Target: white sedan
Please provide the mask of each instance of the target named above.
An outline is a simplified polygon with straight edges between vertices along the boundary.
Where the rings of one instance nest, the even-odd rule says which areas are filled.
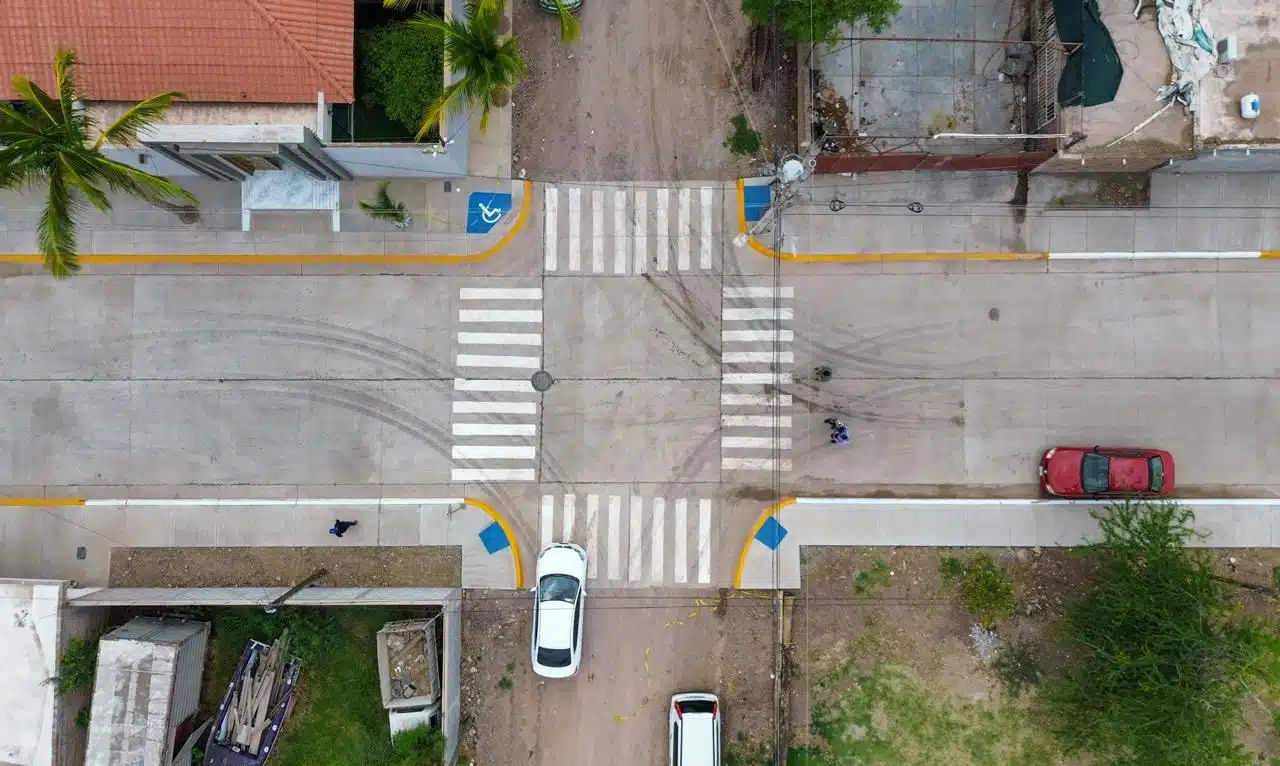
[[[545,678],[566,678],[575,675],[581,662],[581,653],[587,560],[584,550],[579,546],[567,543],[551,544],[541,551],[536,564],[535,607],[531,646],[532,665],[535,673]]]

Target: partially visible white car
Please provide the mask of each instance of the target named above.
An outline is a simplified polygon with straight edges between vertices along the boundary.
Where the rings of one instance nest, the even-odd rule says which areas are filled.
[[[536,567],[536,583],[533,589],[535,599],[531,651],[533,670],[537,675],[548,678],[566,678],[575,675],[580,665],[587,570],[587,557],[582,547],[568,543],[555,543],[544,548],[539,555]]]
[[[718,697],[710,693],[680,693],[672,696],[669,711],[669,754],[671,766],[721,766],[721,715]]]

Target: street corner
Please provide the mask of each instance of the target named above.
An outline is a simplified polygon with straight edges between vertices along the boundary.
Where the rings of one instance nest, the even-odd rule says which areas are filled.
[[[479,544],[478,550],[472,545],[464,545],[464,551],[474,551],[470,561],[464,556],[463,567],[464,584],[468,584],[468,575],[471,571],[486,581],[484,587],[503,589],[509,587],[517,591],[524,587],[524,559],[518,538],[511,523],[490,504],[482,500],[467,497],[463,499],[464,505],[479,513],[472,518],[479,530],[470,530]],[[508,560],[510,564],[510,575],[503,576]],[[511,582],[509,586],[500,583]]]
[[[466,211],[465,232],[467,241],[491,242],[488,247],[473,254],[472,260],[484,260],[505,249],[526,226],[534,192],[534,183],[528,180],[515,180],[508,182],[500,182],[491,188],[458,188],[459,193],[465,191]]]
[[[785,575],[791,571],[790,560],[794,559],[796,583],[798,587],[798,548],[800,543],[784,519],[784,511],[796,503],[796,498],[787,498],[765,509],[756,520],[742,546],[733,579],[733,588],[745,590],[784,588],[783,583],[791,580]]]

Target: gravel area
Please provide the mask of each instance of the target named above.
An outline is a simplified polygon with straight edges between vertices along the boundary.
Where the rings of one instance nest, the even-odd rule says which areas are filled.
[[[294,585],[320,568],[328,571],[316,584],[333,587],[461,587],[461,549],[453,546],[383,546],[377,547],[308,548],[304,547],[114,548],[111,553],[109,584],[113,587],[273,587]]]

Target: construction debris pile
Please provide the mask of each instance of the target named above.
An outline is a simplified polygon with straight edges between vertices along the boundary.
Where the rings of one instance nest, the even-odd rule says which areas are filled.
[[[205,766],[246,766],[263,763],[272,750],[281,728],[292,707],[293,695],[300,668],[300,659],[287,656],[288,630],[269,646],[253,639],[249,642],[220,706],[205,760]]]

